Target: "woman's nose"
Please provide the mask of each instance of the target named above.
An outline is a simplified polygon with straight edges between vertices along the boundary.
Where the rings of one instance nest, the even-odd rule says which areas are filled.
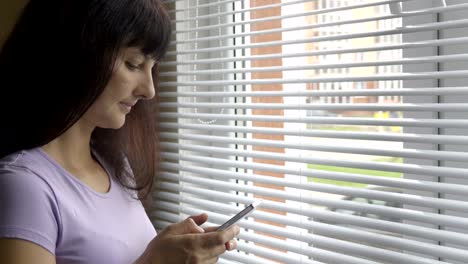
[[[155,89],[154,84],[152,71],[150,70],[146,72],[142,78],[138,87],[136,90],[136,96],[143,99],[152,99],[155,95]]]

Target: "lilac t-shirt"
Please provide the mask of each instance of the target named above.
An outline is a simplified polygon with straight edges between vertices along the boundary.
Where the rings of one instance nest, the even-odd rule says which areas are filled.
[[[149,242],[156,236],[156,232],[148,218],[140,201],[134,200],[130,194],[111,176],[110,190],[106,193],[97,192],[69,173],[51,158],[40,148],[36,148],[15,153],[0,159],[0,237],[17,238],[33,242],[43,247],[55,255],[57,264],[100,264],[104,263],[123,264],[133,263],[144,251]],[[109,171],[102,159],[96,157],[110,175]]]

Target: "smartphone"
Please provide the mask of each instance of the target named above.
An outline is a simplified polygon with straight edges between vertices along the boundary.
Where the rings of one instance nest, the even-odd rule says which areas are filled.
[[[227,221],[222,225],[217,228],[217,231],[221,231],[227,229],[231,226],[239,221],[243,218],[248,216],[249,215],[261,204],[261,201],[255,201],[246,207],[241,211],[235,215],[230,219]]]

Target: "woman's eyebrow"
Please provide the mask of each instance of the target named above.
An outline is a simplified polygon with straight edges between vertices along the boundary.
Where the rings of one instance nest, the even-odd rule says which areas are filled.
[[[154,61],[152,62],[157,63],[157,60],[150,54],[144,54],[141,50],[135,49],[129,51],[130,55],[143,57],[145,60],[150,61]]]

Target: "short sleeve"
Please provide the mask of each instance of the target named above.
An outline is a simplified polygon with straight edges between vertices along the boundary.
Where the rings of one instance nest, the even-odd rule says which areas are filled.
[[[58,219],[58,209],[54,194],[49,185],[39,176],[25,169],[9,166],[4,167],[0,167],[0,237],[5,238],[16,238],[30,241],[43,247],[55,255],[55,250],[57,242],[59,230]]]

